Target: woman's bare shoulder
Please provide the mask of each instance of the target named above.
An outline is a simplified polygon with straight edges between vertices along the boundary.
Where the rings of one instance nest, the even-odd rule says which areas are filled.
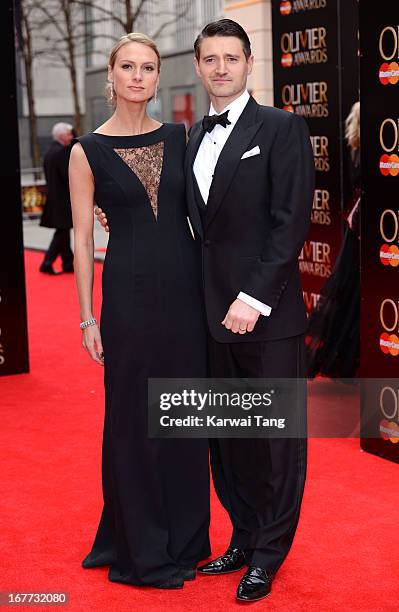
[[[92,171],[90,165],[83,147],[81,143],[77,140],[75,140],[72,145],[69,162],[69,168],[73,173],[77,173],[81,175],[92,176]]]

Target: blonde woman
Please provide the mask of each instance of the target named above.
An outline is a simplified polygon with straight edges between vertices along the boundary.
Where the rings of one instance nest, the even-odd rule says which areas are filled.
[[[318,304],[310,316],[306,340],[307,368],[309,379],[321,374],[331,378],[350,379],[358,375],[360,348],[360,256],[359,249],[360,227],[360,102],[355,102],[345,122],[345,137],[350,151],[350,177],[352,185],[352,192],[346,207],[350,212],[341,247],[331,275],[321,289]]]
[[[206,354],[204,320],[200,278],[200,252],[190,233],[186,218],[183,163],[186,141],[185,126],[157,122],[147,114],[147,103],[155,96],[159,81],[161,58],[155,43],[145,35],[133,33],[122,37],[110,53],[108,70],[109,92],[115,110],[111,118],[93,132],[75,141],[70,158],[70,183],[75,242],[75,268],[83,332],[83,345],[93,360],[105,367],[105,410],[102,467],[104,507],[92,549],[82,563],[85,568],[110,565],[108,577],[111,581],[163,588],[181,588],[185,580],[194,579],[197,562],[209,555],[209,485],[207,440],[149,439],[147,428],[147,380],[152,377],[202,377],[206,375]],[[92,308],[93,262],[93,202],[105,211],[111,232],[102,276],[103,300],[99,327]]]

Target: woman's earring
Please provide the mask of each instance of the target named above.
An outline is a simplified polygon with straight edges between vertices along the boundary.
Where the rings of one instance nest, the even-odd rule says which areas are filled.
[[[154,98],[154,102],[156,105],[158,98],[158,85],[156,85]]]

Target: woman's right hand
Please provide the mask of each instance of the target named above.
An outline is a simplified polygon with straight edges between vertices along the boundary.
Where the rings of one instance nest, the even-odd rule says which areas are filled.
[[[99,329],[97,325],[91,325],[82,331],[82,344],[84,348],[88,353],[94,361],[95,361],[100,365],[104,366],[104,356],[101,337]]]
[[[94,210],[96,216],[98,221],[99,221],[103,228],[106,232],[109,232],[109,228],[107,223],[107,219],[105,214],[102,210],[102,209],[96,206]]]

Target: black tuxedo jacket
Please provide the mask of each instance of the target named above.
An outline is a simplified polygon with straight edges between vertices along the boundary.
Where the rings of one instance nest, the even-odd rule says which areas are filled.
[[[306,121],[299,116],[271,107],[261,106],[251,97],[222,150],[215,171],[206,209],[202,200],[193,171],[193,164],[204,134],[200,121],[192,127],[186,153],[186,181],[189,216],[197,239],[201,241],[204,293],[209,330],[216,341],[223,342],[237,342],[262,341],[298,335],[305,331],[307,320],[300,279],[298,258],[309,228],[314,188],[314,160]],[[270,317],[260,316],[253,332],[242,335],[233,333],[221,325],[229,307],[241,291],[272,307]],[[258,144],[261,154],[241,159],[242,155]]]
[[[43,160],[47,189],[47,196],[45,205],[40,224],[46,227],[64,229],[68,229],[72,228],[72,215],[69,188],[68,169],[71,147],[63,145],[57,141],[53,141]]]

